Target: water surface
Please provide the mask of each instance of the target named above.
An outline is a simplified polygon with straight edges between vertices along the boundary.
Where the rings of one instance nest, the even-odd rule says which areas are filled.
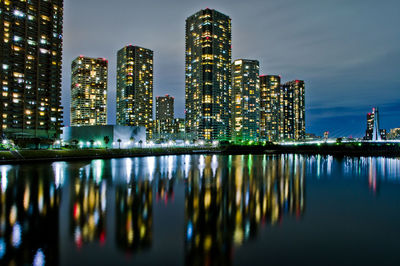
[[[283,155],[277,156],[251,156],[184,155],[156,157],[130,158],[67,163],[63,162],[0,166],[1,183],[0,194],[0,265],[254,265],[400,265],[400,161],[396,159],[374,158],[340,158],[317,156]]]

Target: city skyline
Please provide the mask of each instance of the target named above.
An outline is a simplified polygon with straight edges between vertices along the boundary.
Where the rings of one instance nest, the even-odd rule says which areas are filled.
[[[63,100],[65,124],[68,124],[69,116],[65,111],[68,104],[68,70],[64,67],[74,57],[80,54],[96,57],[105,57],[110,60],[109,111],[110,123],[114,123],[115,112],[116,50],[130,43],[151,49],[155,52],[154,59],[155,83],[154,96],[169,94],[176,97],[175,112],[177,117],[183,117],[184,99],[184,21],[191,14],[207,7],[218,10],[232,18],[233,60],[240,58],[252,58],[260,61],[260,74],[269,75],[283,75],[285,80],[302,79],[307,83],[306,103],[307,109],[307,132],[320,134],[327,129],[333,136],[363,136],[365,129],[365,120],[364,115],[373,105],[381,108],[381,128],[399,127],[396,118],[400,111],[396,103],[397,97],[395,93],[399,82],[397,71],[394,65],[400,54],[397,45],[399,41],[395,34],[398,30],[392,27],[383,27],[399,20],[392,10],[399,4],[394,1],[387,1],[376,10],[373,1],[355,1],[343,7],[329,3],[322,5],[315,1],[306,1],[300,6],[293,1],[283,1],[285,3],[252,1],[255,5],[245,5],[235,1],[222,1],[200,4],[188,1],[171,9],[165,8],[165,2],[158,5],[137,5],[134,11],[137,21],[145,19],[141,14],[151,10],[156,17],[142,29],[122,26],[125,20],[121,15],[114,22],[107,18],[101,20],[96,18],[81,20],[79,15],[72,19],[73,12],[100,11],[107,8],[110,18],[115,13],[129,11],[124,0],[111,5],[101,1],[81,3],[65,2],[65,10],[63,80]],[[120,26],[118,32],[110,30],[117,22]],[[298,11],[303,11],[291,21],[290,17]],[[272,34],[272,38],[259,37],[262,28],[263,36]],[[374,25],[369,19],[370,14],[374,14]],[[91,42],[96,42],[98,47],[91,49]],[[162,19],[168,19],[168,26],[161,23]],[[100,44],[99,38],[109,37]],[[283,16],[278,24],[274,19]],[[355,23],[347,25],[351,18]],[[338,15],[342,20],[335,20]],[[348,96],[343,98],[344,92]]]

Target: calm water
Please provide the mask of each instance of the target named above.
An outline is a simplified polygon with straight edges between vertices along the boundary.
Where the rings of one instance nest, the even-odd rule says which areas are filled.
[[[272,156],[222,156],[187,155],[175,156],[133,158],[66,163],[62,162],[0,167],[1,180],[0,197],[0,265],[32,264],[37,265],[281,265],[400,265],[400,161],[396,159],[370,158],[342,158],[292,155]]]

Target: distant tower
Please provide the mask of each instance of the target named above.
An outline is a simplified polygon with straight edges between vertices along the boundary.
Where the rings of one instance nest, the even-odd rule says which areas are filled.
[[[373,110],[374,114],[374,120],[373,131],[372,140],[375,141],[381,141],[382,139],[379,127],[379,115],[378,108],[374,108]]]
[[[172,97],[167,94],[165,97],[161,96],[156,97],[156,120],[161,120],[163,121],[168,120],[172,121],[174,118],[174,97]]]

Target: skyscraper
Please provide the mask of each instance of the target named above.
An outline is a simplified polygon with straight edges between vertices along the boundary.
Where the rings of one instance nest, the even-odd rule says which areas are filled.
[[[48,1],[42,0],[20,1],[0,1],[0,91],[0,134],[12,139],[23,138],[37,138],[54,139],[59,137],[62,121],[61,94],[62,35],[63,27],[63,0],[56,0]]]
[[[261,75],[260,78],[260,131],[261,139],[271,141],[275,141],[279,140],[280,136],[280,128],[281,108],[282,104],[281,99],[281,81],[280,76],[272,75]]]
[[[107,125],[107,93],[108,61],[103,58],[91,58],[82,56],[78,56],[72,63],[71,88],[71,126]]]
[[[305,88],[304,81],[298,80],[288,82],[280,86],[281,81],[279,76],[267,75],[260,76],[261,104],[261,138],[268,141],[297,140],[303,140],[305,137]]]
[[[376,141],[385,140],[387,139],[386,134],[386,130],[382,129],[380,129],[379,118],[379,113],[378,108],[373,108],[372,113],[368,113],[367,116],[367,127],[366,134],[364,138],[366,140],[371,140]]]
[[[259,72],[259,62],[256,60],[240,59],[233,62],[232,67],[232,139],[236,141],[257,141],[260,133],[260,95]]]
[[[153,51],[141,47],[129,45],[118,51],[117,60],[117,125],[136,126],[144,126],[149,130],[152,124],[153,112]]]
[[[280,138],[282,140],[288,139],[299,140],[303,140],[305,137],[305,85],[304,81],[300,80],[295,80],[284,83],[281,88],[281,105]]]
[[[156,97],[156,119],[162,121],[168,120],[172,121],[174,118],[174,97],[168,96],[170,95],[166,95],[164,96],[160,96]]]
[[[214,10],[206,9],[198,12],[186,19],[185,72],[185,86],[186,108],[185,112],[186,120],[186,129],[188,138],[194,139],[213,140],[229,140],[230,130],[231,84],[231,19],[227,16]]]
[[[367,114],[367,125],[366,134],[364,138],[366,140],[372,140],[373,133],[374,127],[375,108],[373,108],[373,111]]]

